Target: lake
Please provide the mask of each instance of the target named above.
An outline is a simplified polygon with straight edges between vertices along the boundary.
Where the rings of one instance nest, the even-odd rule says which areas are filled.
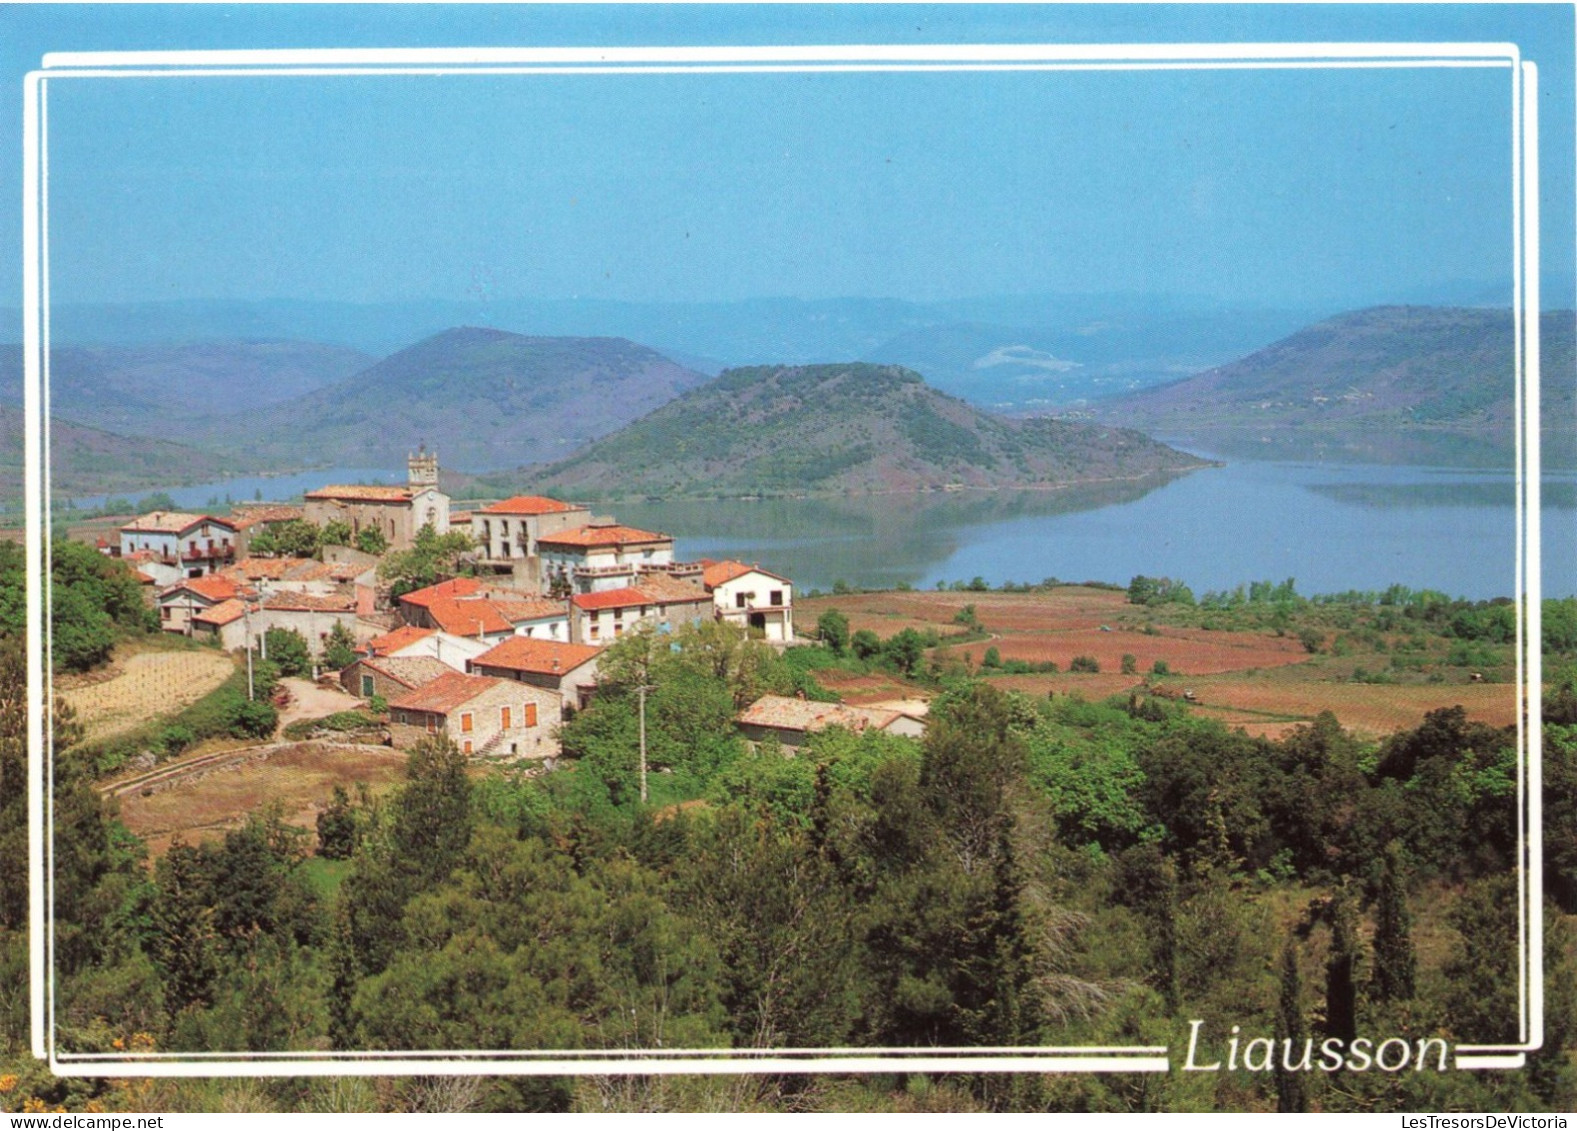
[[[1222,467],[1203,469],[1162,483],[1094,485],[1059,491],[959,492],[912,496],[625,504],[610,508],[625,523],[675,534],[681,557],[736,557],[784,574],[805,589],[830,589],[837,579],[860,587],[916,586],[981,577],[993,585],[1047,579],[1125,582],[1138,573],[1181,579],[1199,593],[1255,580],[1295,578],[1302,594],[1385,588],[1393,582],[1481,600],[1514,592],[1515,484],[1511,475],[1487,470],[1232,460]],[[1546,476],[1542,518],[1546,595],[1577,594],[1577,472]],[[330,482],[404,481],[398,470],[337,468],[288,476],[242,479],[168,490],[180,506],[201,509],[212,499],[283,498]]]
[[[803,588],[829,589],[836,579],[867,587],[916,586],[981,577],[993,585],[1046,579],[1126,581],[1138,573],[1183,579],[1197,594],[1259,579],[1294,578],[1305,595],[1355,589],[1382,589],[1394,582],[1479,600],[1515,592],[1515,482],[1511,474],[1433,468],[1236,461],[1151,486],[1113,485],[1054,492],[997,492],[855,499],[627,505],[618,508],[621,520],[677,534],[684,557],[731,557],[762,564],[794,579]],[[1577,594],[1577,476],[1567,473],[1546,477],[1542,513],[1546,595]]]

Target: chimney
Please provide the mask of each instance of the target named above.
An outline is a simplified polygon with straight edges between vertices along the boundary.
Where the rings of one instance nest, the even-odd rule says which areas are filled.
[[[553,657],[551,660],[551,670],[556,673],[559,672],[561,666],[559,658]]]

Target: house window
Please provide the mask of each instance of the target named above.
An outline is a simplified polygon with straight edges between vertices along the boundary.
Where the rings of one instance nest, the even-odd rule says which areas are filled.
[[[770,592],[770,604],[774,606],[779,606],[783,605],[783,590],[774,590]]]
[[[472,712],[464,712],[460,714],[461,733],[472,733],[474,720]]]
[[[537,705],[533,702],[527,702],[524,706],[524,726],[528,728],[537,726]]]
[[[593,641],[597,640],[599,637],[599,625],[593,621],[589,628],[589,639]]]
[[[468,739],[463,741],[463,746],[462,750],[464,754],[470,755],[473,751],[473,745],[471,740]]]
[[[375,694],[375,687],[373,675],[363,673],[360,678],[361,684],[361,696],[369,698]]]
[[[433,734],[437,733],[436,715],[426,715],[426,729],[429,734]]]
[[[510,728],[512,724],[511,713],[511,708],[507,705],[501,707],[501,728],[506,730]]]
[[[161,617],[166,620],[170,619],[171,613],[171,608],[167,606],[161,608]]]
[[[747,596],[744,592],[736,593],[735,599],[736,603],[736,608],[742,609],[746,607],[747,600]]]

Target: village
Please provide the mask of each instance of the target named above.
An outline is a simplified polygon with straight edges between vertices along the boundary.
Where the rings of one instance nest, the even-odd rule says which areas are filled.
[[[406,749],[426,735],[446,734],[468,757],[555,764],[559,724],[596,695],[599,658],[610,644],[642,626],[663,635],[711,620],[731,625],[775,648],[812,643],[795,635],[792,581],[752,562],[676,559],[674,537],[621,524],[582,505],[536,495],[514,496],[471,511],[456,511],[438,483],[438,455],[423,450],[409,456],[404,486],[328,485],[305,493],[302,505],[244,504],[227,516],[155,510],[119,527],[118,540],[99,538],[100,552],[125,562],[152,595],[162,631],[214,644],[226,652],[265,655],[269,630],[293,631],[307,644],[317,682],[388,714],[388,743]],[[739,730],[751,742],[770,734],[790,750],[808,733],[832,725],[918,737],[923,731],[923,708],[875,709],[767,695],[739,713]],[[459,575],[401,593],[378,573],[381,561],[415,547],[425,528],[438,538],[458,532],[470,537]],[[279,533],[302,524],[347,535],[347,544],[323,544],[313,558],[281,550]],[[333,641],[350,642],[356,658],[346,666],[333,665]]]

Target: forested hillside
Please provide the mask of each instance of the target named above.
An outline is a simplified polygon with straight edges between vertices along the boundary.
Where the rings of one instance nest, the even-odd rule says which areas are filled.
[[[54,1079],[28,1055],[23,996],[7,997],[0,1078],[12,1102],[77,1109],[598,1110],[1569,1110],[1574,1099],[1572,822],[1577,819],[1577,696],[1564,686],[1547,698],[1546,765],[1551,905],[1546,1042],[1525,1072],[1175,1072],[1193,1020],[1217,1038],[1238,1024],[1245,1035],[1492,1042],[1516,1039],[1515,733],[1470,722],[1449,708],[1378,744],[1356,738],[1326,716],[1277,740],[1250,738],[1156,698],[1092,702],[1011,694],[892,640],[868,656],[936,693],[923,741],[827,729],[790,757],[770,743],[752,751],[732,728],[733,712],[765,691],[822,695],[815,672],[857,661],[829,618],[826,646],[778,654],[719,625],[667,638],[631,632],[606,654],[598,698],[563,728],[568,768],[545,774],[473,767],[441,736],[413,749],[403,786],[385,795],[337,796],[309,835],[266,808],[201,844],[177,841],[150,864],[73,756],[74,723],[56,707],[57,1038],[70,1050],[590,1049],[1169,1045],[1171,1075],[768,1076],[699,1078],[500,1077],[463,1083]],[[4,844],[22,843],[22,708],[14,696],[0,700]],[[0,904],[0,953],[11,970],[25,961],[24,892],[10,871]],[[644,687],[652,800],[640,802],[638,687]],[[0,660],[20,687],[16,637],[4,637]]]
[[[1126,429],[1041,420],[1012,420],[987,414],[929,387],[920,375],[899,367],[850,363],[837,365],[734,369],[532,478],[541,487],[600,497],[673,497],[820,492],[910,491],[947,487],[1055,486],[1176,473],[1205,463]]]

